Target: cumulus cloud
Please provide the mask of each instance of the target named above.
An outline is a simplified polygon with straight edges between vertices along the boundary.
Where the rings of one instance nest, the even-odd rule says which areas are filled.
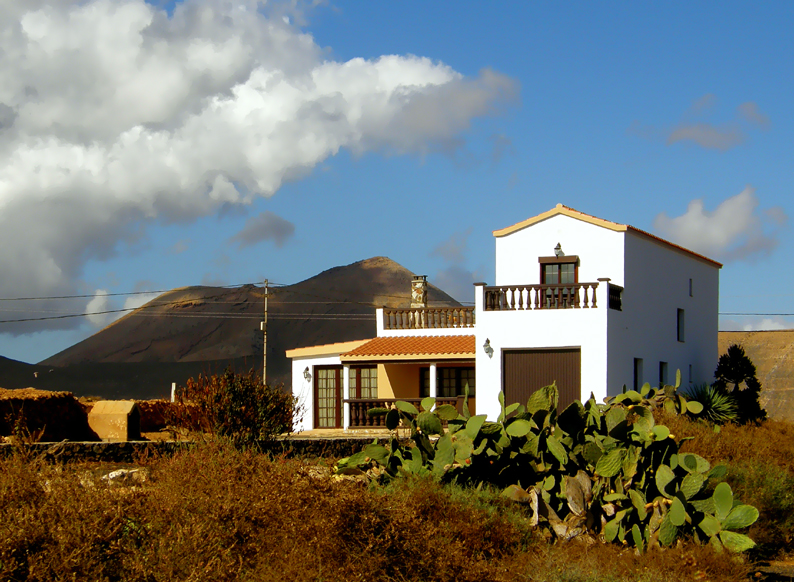
[[[690,202],[684,215],[673,218],[662,212],[654,219],[653,228],[666,238],[687,248],[713,258],[726,262],[747,258],[753,255],[770,253],[779,244],[778,237],[779,231],[786,223],[787,217],[782,208],[776,207],[759,212],[759,202],[753,187],[747,186],[741,193],[725,200],[713,211],[706,210],[702,200],[698,199]]]
[[[420,154],[457,149],[473,118],[498,113],[518,95],[517,82],[489,69],[467,78],[446,65],[424,57],[392,55],[341,62],[330,60],[310,35],[289,24],[297,19],[265,12],[256,0],[187,0],[174,6],[172,15],[141,0],[83,0],[79,1],[5,0],[0,25],[0,209],[0,295],[65,295],[76,290],[86,261],[109,259],[143,236],[142,224],[190,220],[274,194],[285,181],[297,179],[344,147],[355,153]],[[16,333],[74,323],[62,322],[2,329]]]
[[[474,290],[473,283],[478,281],[476,273],[460,265],[452,265],[438,271],[434,284],[458,301],[465,303],[474,303]]]
[[[781,316],[767,317],[757,316],[751,317],[744,317],[739,320],[727,318],[721,318],[720,323],[720,331],[766,331],[790,329],[794,329],[794,319]]]
[[[446,261],[455,264],[463,263],[465,260],[465,255],[469,236],[472,234],[474,228],[470,227],[462,232],[454,233],[447,239],[434,248],[431,252],[431,256],[436,256],[440,257]]]
[[[112,309],[108,295],[108,291],[104,289],[97,289],[95,295],[87,304],[85,313],[90,324],[97,328],[102,328],[109,324],[114,318],[114,314],[104,313]]]
[[[677,143],[686,142],[708,149],[727,151],[747,141],[747,135],[738,122],[739,120],[748,121],[754,125],[766,129],[769,125],[769,119],[760,110],[755,102],[746,102],[739,105],[736,110],[739,118],[722,123],[713,123],[702,119],[715,107],[717,100],[714,94],[706,94],[694,101],[687,111],[683,114],[681,120],[676,126],[659,128],[643,124],[638,120],[634,120],[627,130],[628,134],[654,141],[662,140],[669,146]]]
[[[761,112],[757,104],[753,102],[746,102],[739,105],[737,109],[740,115],[746,120],[763,128],[768,128],[770,121],[768,117]]]
[[[253,245],[266,240],[272,240],[277,247],[282,247],[286,241],[294,234],[295,228],[294,224],[269,211],[265,211],[254,217],[249,218],[246,222],[242,230],[230,239],[229,242],[235,242],[239,243],[240,248]]]
[[[478,281],[478,274],[474,271],[470,270],[465,267],[468,240],[473,231],[471,226],[464,231],[453,233],[449,238],[438,245],[431,251],[430,256],[440,258],[448,265],[438,271],[434,283],[441,289],[457,300],[463,302],[473,302],[473,283]]]
[[[685,141],[690,141],[707,149],[717,149],[721,151],[726,151],[744,142],[746,137],[738,128],[726,126],[717,126],[706,123],[698,123],[690,125],[683,125],[678,127],[671,131],[667,138],[667,145],[671,145],[678,142]]]

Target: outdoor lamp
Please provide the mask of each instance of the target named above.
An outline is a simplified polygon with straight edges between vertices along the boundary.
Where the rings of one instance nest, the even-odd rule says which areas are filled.
[[[308,365],[303,372],[303,376],[306,382],[311,382],[312,375],[311,374]]]
[[[487,354],[489,358],[493,358],[494,351],[490,344],[490,340],[487,338],[483,346],[485,353]]]

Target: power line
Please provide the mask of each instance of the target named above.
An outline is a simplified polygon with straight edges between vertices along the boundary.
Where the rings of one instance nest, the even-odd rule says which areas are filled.
[[[163,290],[144,291],[109,293],[99,295],[95,293],[93,294],[72,295],[52,296],[21,297],[9,298],[0,298],[0,301],[18,301],[41,300],[71,299],[103,297],[142,295],[151,294],[161,294],[174,291],[182,291],[194,288],[200,288],[205,286],[189,286],[180,288]],[[233,284],[221,286],[212,286],[216,288],[224,288],[229,289],[242,287],[248,285],[253,285],[253,283],[242,283],[240,284]]]

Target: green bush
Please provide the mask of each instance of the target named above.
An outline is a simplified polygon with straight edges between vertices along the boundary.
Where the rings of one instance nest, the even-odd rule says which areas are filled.
[[[704,383],[692,387],[687,390],[687,395],[693,400],[703,405],[702,417],[716,424],[738,423],[739,419],[739,412],[736,399],[733,394],[728,393],[725,389],[717,385],[711,385]]]
[[[197,379],[190,378],[185,385],[177,391],[175,405],[171,410],[170,424],[175,427],[210,435],[227,438],[237,445],[247,445],[271,439],[278,435],[292,430],[294,421],[300,413],[296,398],[292,394],[277,387],[265,385],[252,369],[247,374],[238,374],[228,368],[223,374],[207,376],[200,374]]]

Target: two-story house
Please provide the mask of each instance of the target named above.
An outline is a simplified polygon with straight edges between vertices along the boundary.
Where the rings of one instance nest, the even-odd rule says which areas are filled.
[[[424,277],[415,278],[412,306],[407,309],[377,309],[377,338],[287,351],[293,362],[293,392],[303,401],[305,412],[302,428],[354,428],[379,422],[366,416],[366,409],[398,399],[411,400],[430,395],[457,404],[467,384],[476,410],[494,420],[499,413],[498,392],[504,391],[506,402],[525,402],[533,391],[555,380],[560,391],[561,408],[576,399],[585,400],[592,393],[599,401],[628,387],[671,382],[677,369],[681,371],[684,385],[709,381],[717,362],[719,263],[631,226],[596,218],[559,204],[547,212],[494,232],[496,243],[495,285],[475,284],[474,308],[428,308],[423,302]]]

